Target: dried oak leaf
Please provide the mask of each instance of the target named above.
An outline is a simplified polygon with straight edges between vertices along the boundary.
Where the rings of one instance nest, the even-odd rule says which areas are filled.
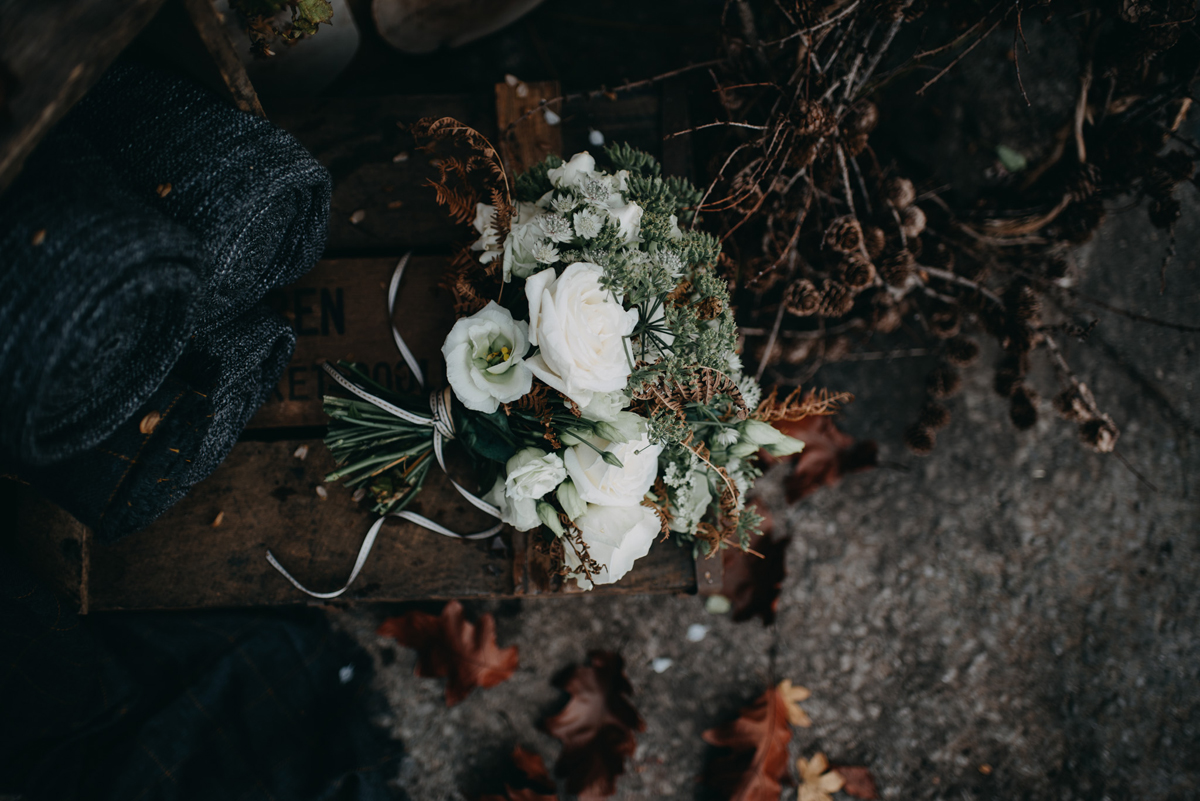
[[[632,756],[636,749],[636,732],[644,731],[646,725],[628,699],[633,689],[624,673],[622,656],[613,652],[593,651],[588,654],[587,664],[574,667],[554,683],[572,696],[566,706],[557,714],[545,720],[543,726],[548,733],[562,741],[563,749],[555,765],[555,775],[564,780],[567,792],[578,795],[580,801],[609,797],[616,793],[616,778],[623,773],[625,759]]]
[[[718,757],[709,766],[704,780],[730,801],[778,801],[782,788],[782,781],[787,772],[788,746],[792,735],[790,725],[795,720],[799,726],[810,722],[796,703],[810,695],[805,688],[794,686],[786,680],[777,687],[769,689],[751,705],[743,709],[737,719],[723,726],[705,731],[702,736],[705,742],[716,747],[732,749],[733,753]]]
[[[479,801],[557,801],[557,796],[554,782],[549,773],[541,756],[518,745],[514,747],[512,755],[513,770],[510,779],[504,781],[505,795],[489,794],[481,796]],[[523,785],[518,787],[513,784]]]
[[[833,771],[840,775],[844,781],[841,791],[854,797],[868,801],[876,801],[879,797],[876,783],[873,776],[868,768],[861,766],[834,765]]]
[[[796,763],[802,782],[798,790],[798,801],[832,801],[832,794],[844,788],[845,780],[837,771],[829,771],[829,763],[824,753],[818,752],[811,761],[800,757]]]
[[[774,425],[786,434],[805,442],[805,448],[797,455],[790,457],[794,465],[792,473],[785,481],[785,492],[788,502],[795,502],[822,487],[836,485],[845,474],[871,469],[877,465],[878,445],[872,440],[858,441],[840,430],[829,416],[811,416],[795,422],[780,421]]]
[[[786,573],[785,558],[790,538],[784,537],[777,541],[772,539],[773,519],[769,509],[755,498],[749,502],[763,518],[760,535],[753,537],[748,545],[753,552],[745,552],[738,548],[726,548],[722,553],[723,584],[721,594],[730,600],[734,622],[745,622],[756,616],[760,617],[766,626],[775,621],[781,583]]]
[[[416,611],[385,620],[376,632],[381,635],[393,637],[402,645],[419,651],[416,674],[425,677],[446,677],[445,699],[448,707],[458,704],[476,687],[492,687],[510,678],[519,665],[517,646],[500,649],[495,642],[495,620],[489,613],[481,616],[477,625],[464,620],[462,605],[457,601],[449,601],[438,616]]]

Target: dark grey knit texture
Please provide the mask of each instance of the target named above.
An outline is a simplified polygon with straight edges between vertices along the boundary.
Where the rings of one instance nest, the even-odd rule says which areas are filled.
[[[163,71],[134,62],[118,62],[68,116],[62,125],[84,136],[116,168],[133,191],[194,232],[207,254],[206,296],[198,314],[197,331],[211,330],[250,309],[271,288],[291,283],[314,266],[325,248],[332,185],[327,171],[291,135],[262,118],[238,111],[200,86]]]
[[[41,144],[16,183],[0,198],[0,392],[0,452],[27,464],[46,465],[85,451],[112,434],[161,383],[189,340],[204,267],[201,253],[191,233],[127,191],[83,139],[58,132]]]

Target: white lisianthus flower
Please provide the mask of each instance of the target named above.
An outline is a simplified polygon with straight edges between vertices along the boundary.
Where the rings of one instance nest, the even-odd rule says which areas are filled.
[[[447,378],[456,396],[467,408],[487,413],[495,412],[500,403],[514,402],[532,389],[533,374],[523,358],[529,348],[527,322],[514,320],[510,312],[493,301],[477,313],[456,322],[443,345],[442,352],[446,362]]]
[[[514,223],[503,245],[503,279],[507,284],[514,275],[519,278],[527,278],[540,268],[534,253],[535,247],[543,242],[544,235],[541,227],[535,218],[523,223]]]
[[[602,230],[604,223],[603,219],[595,212],[589,208],[585,208],[574,215],[573,224],[575,232],[579,237],[585,240],[589,240],[595,238]]]
[[[804,447],[804,443],[800,440],[789,436],[767,423],[758,420],[750,419],[738,424],[741,434],[740,441],[730,449],[730,455],[739,458],[746,458],[761,448],[765,448],[772,456],[781,457],[799,453]]]
[[[495,207],[489,204],[476,203],[476,213],[473,223],[474,228],[482,236],[471,245],[472,251],[483,251],[479,257],[480,262],[485,264],[490,262],[502,254],[502,245],[499,238],[499,234],[495,227]]]
[[[537,500],[530,498],[515,499],[509,497],[506,493],[505,481],[498,477],[491,490],[483,496],[484,500],[494,505],[499,509],[502,521],[520,531],[529,531],[538,527],[542,524],[541,520],[537,512]]]
[[[578,186],[585,177],[594,177],[596,164],[594,158],[585,151],[574,155],[569,161],[558,167],[548,170],[547,175],[552,185],[558,188],[568,188]]]
[[[670,530],[678,532],[693,533],[713,499],[706,469],[691,471],[688,485],[676,494],[676,503],[672,503],[672,519],[669,524]]]
[[[529,304],[529,341],[541,350],[526,362],[537,377],[581,406],[588,406],[596,392],[613,392],[625,389],[631,369],[631,357],[626,340],[638,321],[638,309],[625,310],[621,302],[600,284],[601,268],[594,264],[579,262],[568,265],[558,277],[552,268],[528,277],[525,288]]]
[[[610,201],[607,207],[609,213],[613,220],[619,227],[619,232],[624,242],[629,243],[637,241],[640,235],[640,225],[643,214],[643,210],[638,204],[630,202],[626,203],[618,197],[615,201]]]
[[[594,584],[607,584],[616,582],[630,570],[637,559],[645,556],[654,540],[661,530],[658,515],[651,509],[640,505],[624,506],[601,506],[589,504],[586,512],[575,520],[590,556],[603,567],[590,581],[577,574],[577,582],[582,589],[591,589]],[[573,572],[578,571],[581,564],[573,548],[568,544],[565,548],[565,565]]]
[[[554,453],[548,453],[536,447],[528,447],[519,451],[506,462],[505,493],[512,500],[532,499],[538,500],[554,489],[568,477],[561,457]]]
[[[622,506],[639,504],[654,483],[658,469],[658,457],[662,450],[661,446],[651,444],[644,431],[638,437],[623,443],[611,443],[605,440],[593,440],[592,444],[601,451],[608,450],[623,464],[619,467],[605,463],[600,453],[585,442],[566,449],[563,456],[564,466],[575,485],[581,499],[589,503],[607,506]]]

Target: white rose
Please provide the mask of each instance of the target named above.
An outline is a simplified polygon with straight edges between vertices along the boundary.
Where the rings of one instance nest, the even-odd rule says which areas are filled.
[[[687,485],[676,493],[676,500],[671,509],[673,517],[668,526],[672,531],[694,533],[697,525],[705,513],[713,498],[706,469],[692,470]]]
[[[479,257],[481,263],[488,263],[501,255],[502,247],[499,240],[499,235],[494,225],[495,215],[495,207],[488,204],[476,203],[476,214],[472,224],[481,237],[470,246],[473,251],[483,251]]]
[[[559,188],[568,188],[578,186],[584,178],[592,176],[595,171],[595,159],[585,151],[574,155],[569,161],[558,167],[548,170],[547,175],[552,184]]]
[[[638,437],[623,443],[613,443],[603,440],[594,440],[593,444],[602,451],[607,449],[622,463],[621,468],[606,463],[600,454],[586,443],[580,443],[565,450],[563,458],[565,468],[575,485],[581,499],[589,503],[610,506],[638,505],[654,483],[658,469],[658,457],[663,447],[650,444],[646,433],[642,431]]]
[[[621,302],[600,284],[601,268],[594,264],[579,262],[570,265],[557,278],[552,268],[528,277],[525,287],[530,313],[529,335],[531,342],[541,350],[527,361],[536,376],[581,406],[591,403],[594,393],[621,391],[625,388],[630,371],[631,358],[626,339],[632,332],[638,320],[638,309],[625,310]]]
[[[529,499],[538,500],[553,490],[568,477],[561,457],[553,453],[548,453],[536,447],[527,447],[517,452],[506,464],[505,495],[514,500]]]
[[[482,499],[499,508],[502,521],[520,531],[528,531],[538,527],[542,524],[537,511],[537,501],[531,498],[515,499],[509,497],[506,493],[505,482],[498,477],[491,490]]]
[[[446,362],[447,378],[456,396],[467,408],[487,413],[495,412],[500,403],[514,402],[532,389],[533,374],[523,358],[529,347],[527,322],[514,320],[510,312],[494,302],[490,303],[474,315],[458,320],[443,344],[442,352]]]
[[[607,584],[616,582],[631,569],[635,560],[645,555],[661,529],[658,516],[652,509],[642,506],[605,506],[589,505],[586,512],[574,521],[579,528],[591,558],[604,567],[589,581],[581,576],[576,579],[581,589],[591,589],[593,584]],[[581,564],[573,549],[569,545],[565,547],[565,564],[571,571],[577,571]]]
[[[503,244],[503,280],[508,283],[513,275],[519,278],[526,278],[539,269],[539,264],[535,255],[535,248],[545,240],[544,232],[534,217],[527,222],[513,224]]]
[[[609,201],[606,207],[610,216],[619,227],[619,233],[625,243],[631,243],[639,239],[640,233],[640,225],[644,210],[634,202],[625,203],[618,195],[615,199]]]
[[[616,391],[604,393],[594,393],[589,403],[581,407],[581,414],[584,419],[595,421],[613,422],[617,419],[617,415],[630,403],[632,397],[622,392]]]

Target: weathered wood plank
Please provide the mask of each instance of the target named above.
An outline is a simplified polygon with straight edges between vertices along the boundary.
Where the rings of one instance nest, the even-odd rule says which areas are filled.
[[[499,83],[495,85],[498,143],[503,162],[509,175],[514,176],[520,174],[552,154],[561,156],[563,149],[562,125],[549,123],[544,112],[535,111],[543,102],[561,96],[558,81],[537,82]]]
[[[29,2],[25,0],[1,0],[0,13],[0,193],[6,189],[43,136],[77,102],[154,15],[164,0],[75,0],[71,2]]]

